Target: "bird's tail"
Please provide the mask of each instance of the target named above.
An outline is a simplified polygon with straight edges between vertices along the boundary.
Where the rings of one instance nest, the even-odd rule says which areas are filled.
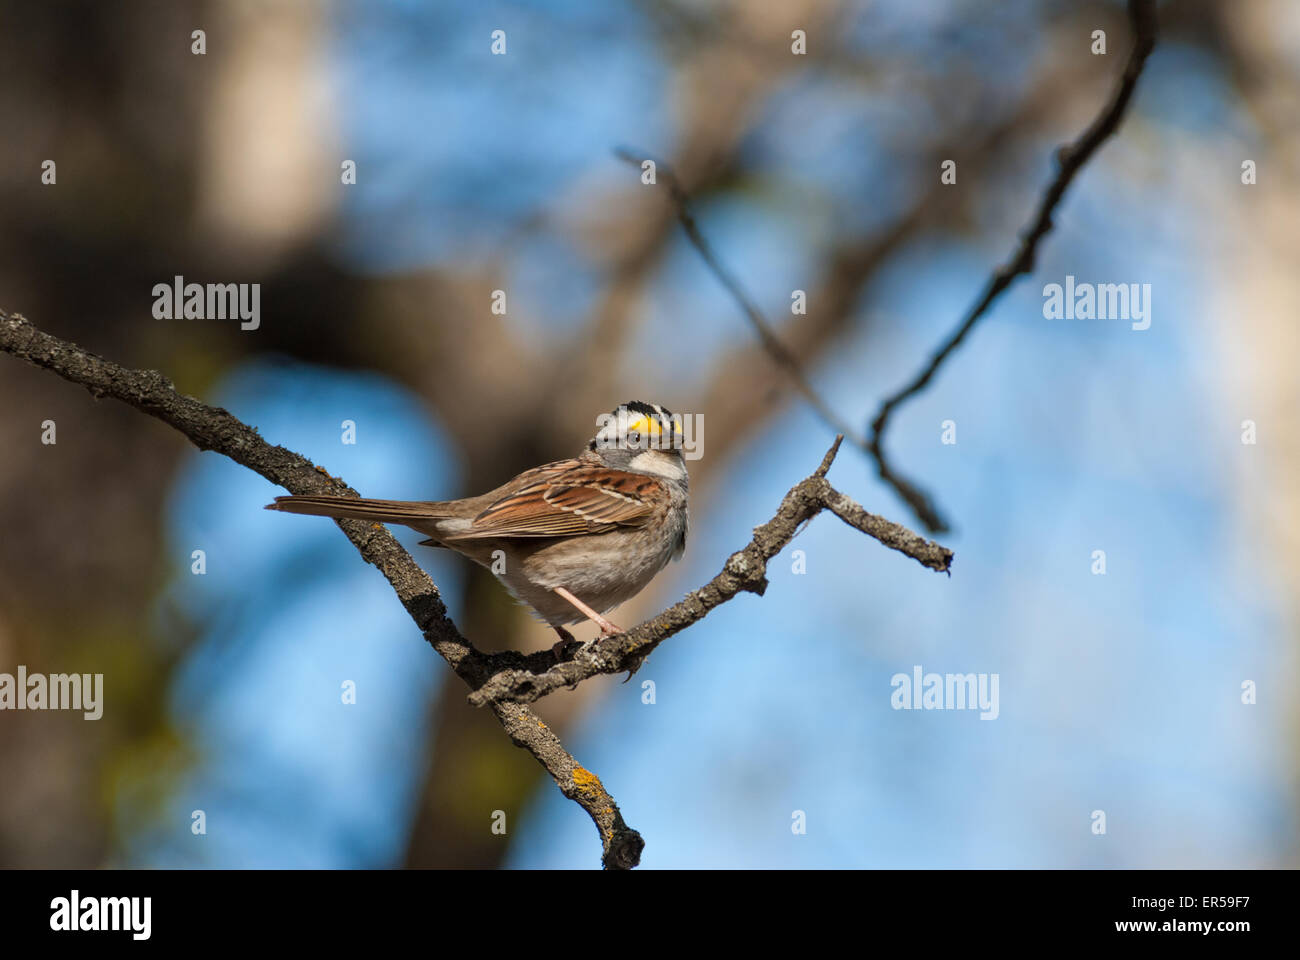
[[[435,520],[451,516],[445,510],[446,504],[442,502],[384,500],[322,495],[280,496],[275,498],[275,502],[267,505],[264,509],[307,515],[366,520],[384,523],[410,524],[414,522]]]

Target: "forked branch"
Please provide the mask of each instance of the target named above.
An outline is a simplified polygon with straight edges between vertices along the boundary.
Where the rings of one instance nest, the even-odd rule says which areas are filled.
[[[852,526],[931,569],[947,573],[952,560],[952,552],[872,513],[831,487],[825,478],[842,439],[838,437],[816,471],[788,492],[775,516],[755,530],[753,541],[729,559],[720,574],[668,610],[628,632],[591,643],[563,659],[552,650],[526,655],[515,652],[484,654],[463,637],[448,615],[435,584],[385,528],[358,520],[336,521],[363,558],[381,571],[426,639],[471,689],[470,702],[489,707],[512,741],[535,757],[565,795],[583,807],[598,828],[606,868],[636,867],[645,841],[627,825],[599,777],[579,765],[551,729],[524,704],[598,674],[634,670],[651,650],[742,591],[764,592],[766,563],[816,514],[827,509]],[[352,488],[295,452],[268,443],[254,429],[226,411],[180,393],[157,371],[128,369],[42,331],[22,317],[0,311],[0,350],[87,388],[94,396],[116,398],[176,428],[200,449],[219,452],[295,494],[357,495]]]

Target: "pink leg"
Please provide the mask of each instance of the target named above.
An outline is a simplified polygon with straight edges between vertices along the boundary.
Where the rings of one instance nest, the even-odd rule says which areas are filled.
[[[603,635],[609,636],[625,632],[624,630],[605,618],[580,600],[564,587],[555,587],[554,591],[569,602],[599,627]]]

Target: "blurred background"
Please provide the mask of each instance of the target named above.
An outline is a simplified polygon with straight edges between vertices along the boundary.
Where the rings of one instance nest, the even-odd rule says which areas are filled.
[[[1121,3],[1041,0],[651,0],[451,3],[144,0],[138,3],[0,3],[0,306],[126,365],[160,368],[184,391],[221,406],[374,497],[428,499],[478,494],[529,466],[575,453],[617,402],[641,398],[705,418],[704,457],[692,463],[692,537],[686,557],[613,618],[635,624],[704,582],[815,465],[831,440],[684,237],[664,193],[613,154],[618,146],[668,162],[694,197],[700,226],[837,412],[861,428],[955,325],[1036,208],[1057,145],[1078,135],[1110,94],[1131,43]],[[938,576],[823,514],[772,564],[766,597],[742,596],[659,648],[631,684],[602,677],[536,705],[646,838],[644,867],[1271,867],[1296,865],[1300,537],[1300,272],[1300,6],[1283,0],[1174,0],[1160,5],[1160,39],[1122,129],[1075,181],[1029,279],[1022,278],[887,434],[895,464],[933,491],[952,521],[953,577]],[[384,582],[330,522],[261,511],[278,488],[131,409],[0,356],[0,672],[103,672],[105,713],[0,712],[0,866],[596,867],[601,846],[589,820],[500,729],[424,642]],[[403,533],[467,636],[483,648],[537,649],[554,641],[486,574]],[[1001,715],[891,709],[891,676],[924,670],[999,674]],[[1094,283],[1150,283],[1153,323],[1043,319],[1042,286],[1070,275]],[[234,321],[153,319],[153,284],[261,283],[261,329],[244,333]],[[920,529],[859,450],[844,449],[829,479],[868,509]],[[807,55],[791,55],[791,31],[806,31]],[[40,443],[42,420],[57,422],[57,445]],[[940,184],[942,161],[957,161],[957,184]],[[808,292],[807,314],[790,313],[794,289]]]

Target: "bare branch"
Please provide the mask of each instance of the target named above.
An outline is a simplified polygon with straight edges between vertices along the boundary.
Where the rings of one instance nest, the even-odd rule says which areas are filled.
[[[429,643],[471,688],[470,703],[489,706],[514,743],[531,752],[565,794],[587,810],[602,837],[605,867],[630,868],[637,864],[645,841],[623,821],[617,806],[596,776],[579,765],[551,730],[523,704],[597,675],[635,670],[654,648],[741,592],[764,593],[766,565],[817,514],[828,509],[851,526],[935,571],[949,573],[953,552],[865,509],[832,487],[825,478],[844,438],[840,435],[812,474],[789,491],[773,518],[755,529],[751,543],[730,557],[719,575],[672,607],[624,634],[604,638],[563,655],[548,650],[526,655],[512,651],[490,654],[475,649],[449,618],[436,585],[383,526],[352,520],[336,521],[366,561],[380,569]],[[37,329],[23,317],[0,312],[0,349],[87,388],[94,396],[116,398],[175,427],[201,449],[219,452],[296,494],[357,495],[353,489],[297,453],[269,444],[252,428],[225,411],[180,393],[158,371],[130,370]]]
[[[1076,140],[1059,148],[1056,153],[1057,173],[1042,196],[1034,219],[1023,233],[1011,259],[993,274],[980,297],[955,331],[934,354],[929,362],[911,382],[885,400],[871,424],[870,451],[875,459],[880,477],[903,498],[930,532],[941,533],[950,529],[930,496],[891,468],[882,448],[882,435],[894,410],[902,403],[925,388],[939,368],[1016,278],[1033,271],[1038,243],[1053,228],[1052,215],[1075,176],[1103,143],[1117,131],[1147,59],[1156,44],[1155,0],[1129,0],[1129,16],[1134,32],[1133,46],[1116,89],[1101,111]]]
[[[573,659],[561,662],[542,672],[515,667],[504,669],[470,696],[470,702],[477,705],[496,704],[504,700],[532,702],[552,692],[597,675],[637,670],[642,660],[664,640],[704,618],[713,609],[744,591],[762,595],[767,588],[766,564],[790,542],[805,524],[823,510],[829,510],[850,525],[937,572],[950,572],[953,552],[867,511],[831,486],[825,477],[843,439],[839,435],[816,471],[788,492],[773,518],[755,529],[751,543],[730,556],[717,576],[659,615],[622,634],[601,638],[578,650]]]
[[[818,393],[803,368],[815,351],[824,347],[834,334],[842,333],[862,285],[884,261],[936,217],[945,189],[935,178],[887,228],[874,237],[843,243],[828,257],[828,265],[819,288],[809,299],[820,306],[805,318],[811,323],[796,325],[781,338],[737,279],[726,269],[692,213],[693,197],[701,185],[692,181],[689,192],[674,167],[656,159],[656,176],[663,179],[671,212],[708,269],[730,295],[758,335],[758,351],[771,360],[781,376],[789,379],[823,422],[846,437],[849,443],[878,464],[867,437],[855,431]],[[951,131],[942,145],[932,148],[922,166],[936,165],[942,158],[957,158],[962,169],[983,164],[1020,129],[1059,112],[1063,92],[1076,88],[1079,78],[1067,74],[1051,83],[1039,83],[1016,110],[990,124],[982,118],[983,127]],[[737,392],[729,371],[744,370],[746,386],[752,381],[751,365],[757,356],[747,348],[724,355],[717,365],[718,374],[705,405],[715,415]],[[635,167],[654,155],[619,147],[614,154]],[[908,483],[887,470],[884,479],[897,488]],[[723,434],[729,443],[744,434],[737,425]]]
[[[156,371],[128,369],[41,331],[21,316],[0,312],[0,350],[87,388],[95,396],[116,398],[176,428],[200,449],[217,451],[295,494],[357,495],[353,489],[297,453],[266,443],[255,430],[226,411],[177,392],[171,382]],[[336,522],[365,559],[381,571],[429,643],[471,688],[478,688],[495,673],[495,662],[470,644],[451,621],[435,584],[385,528],[361,521],[343,520]],[[604,850],[602,860],[607,868],[627,869],[637,865],[645,841],[625,823],[615,802],[596,775],[580,766],[555,735],[530,709],[516,703],[493,703],[491,709],[513,742],[534,755],[565,795],[582,806],[597,826]]]

